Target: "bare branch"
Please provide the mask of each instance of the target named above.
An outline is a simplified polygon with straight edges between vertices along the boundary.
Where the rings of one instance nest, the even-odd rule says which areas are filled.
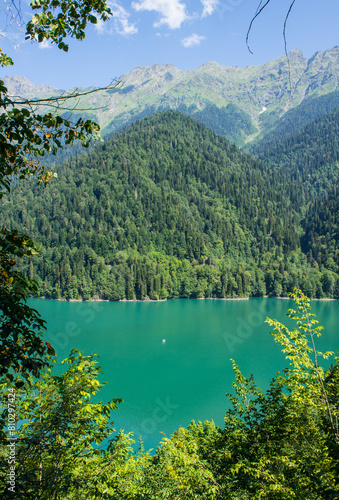
[[[263,0],[260,0],[260,1],[255,14],[251,20],[246,36],[246,45],[249,51],[249,52],[253,54],[249,46],[249,35],[251,31],[253,24],[256,19],[262,12],[271,1],[272,0],[268,0],[262,5]],[[287,22],[292,9],[294,5],[296,0],[293,0],[290,5],[284,21],[283,28],[283,34],[285,53],[287,56],[287,47],[286,32]]]
[[[248,39],[249,41],[249,35],[252,28],[252,26],[255,20],[261,13],[264,9],[270,2],[272,0],[267,0],[263,6],[261,7],[260,7],[262,3],[262,0],[261,0],[257,9],[256,13],[252,19],[249,26],[246,36],[246,45],[249,51],[249,52],[253,54],[249,46]]]
[[[10,103],[8,100],[4,100],[0,101],[0,107],[11,105],[22,105],[31,107],[36,106],[48,106],[59,107],[60,103],[76,98],[78,99],[85,96],[102,91],[113,90],[117,91],[121,89],[123,82],[113,79],[110,84],[104,87],[99,87],[89,90],[82,92],[81,93],[77,87],[73,92],[69,93],[63,92],[61,95],[38,99],[26,99],[19,96],[10,96]]]
[[[292,9],[294,5],[296,0],[293,0],[289,8],[286,16],[284,21],[283,32],[284,45],[285,51],[286,56],[287,54],[287,47],[286,30],[287,22]]]

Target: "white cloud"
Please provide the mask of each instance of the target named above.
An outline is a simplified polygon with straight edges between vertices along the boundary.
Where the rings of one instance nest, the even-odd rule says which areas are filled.
[[[205,17],[212,14],[215,10],[218,4],[219,4],[219,0],[201,0],[203,7],[202,17]]]
[[[186,12],[186,5],[179,0],[141,0],[138,2],[133,2],[132,6],[135,10],[140,11],[144,10],[149,11],[154,11],[158,12],[162,16],[158,22],[154,23],[154,27],[158,27],[162,25],[167,25],[171,29],[175,29],[180,28],[183,22],[189,18]]]
[[[128,19],[130,15],[125,9],[114,0],[108,0],[107,3],[111,10],[113,15],[111,21],[105,23],[99,19],[96,25],[96,28],[99,33],[114,32],[123,35],[130,35],[137,34],[138,30],[135,24],[129,23]],[[112,21],[114,28],[109,29],[109,26]]]
[[[205,36],[201,36],[196,34],[193,34],[181,40],[182,45],[187,48],[200,45],[201,42],[206,38]]]
[[[52,45],[50,41],[48,40],[43,40],[43,41],[39,43],[38,47],[41,49],[51,49],[52,47]]]

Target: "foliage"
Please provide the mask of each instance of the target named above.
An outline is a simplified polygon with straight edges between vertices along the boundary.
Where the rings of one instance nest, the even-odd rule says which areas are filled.
[[[26,27],[26,39],[37,40],[42,43],[45,40],[50,40],[57,44],[58,48],[68,52],[68,46],[63,40],[69,36],[81,40],[85,39],[85,30],[88,23],[96,24],[98,19],[104,22],[108,20],[112,13],[105,0],[82,0],[78,1],[56,0],[34,0],[29,4],[34,11],[39,11],[33,15],[31,20]]]
[[[203,498],[216,499],[220,484],[215,481],[212,469],[205,457],[211,449],[218,435],[219,431],[213,422],[197,423],[193,421],[187,429],[181,427],[172,435],[171,439],[164,438],[161,443],[150,467],[146,470],[143,491],[144,498],[154,499],[197,500]]]
[[[40,295],[53,298],[88,299],[94,296],[112,300],[127,299],[198,297],[286,296],[298,285],[311,297],[333,297],[338,283],[337,267],[330,265],[330,259],[323,260],[324,249],[311,258],[299,238],[312,213],[306,211],[311,195],[299,179],[291,183],[291,177],[256,161],[199,123],[176,112],[163,112],[135,124],[89,152],[88,156],[80,155],[57,168],[59,178],[47,191],[37,187],[19,190],[2,206],[1,221],[5,226],[11,224],[20,231],[29,233],[42,244],[42,250],[22,269],[40,282]],[[317,171],[317,179],[325,185],[326,172]],[[333,257],[332,246],[328,240],[328,257]],[[327,286],[329,278],[334,286]]]
[[[17,391],[15,400],[16,418],[20,423],[16,444],[16,480],[15,491],[28,500],[45,499],[92,498],[130,498],[129,495],[136,491],[141,472],[141,466],[147,467],[148,454],[132,453],[133,440],[122,432],[115,436],[110,417],[112,412],[122,400],[116,398],[104,404],[100,402],[90,402],[103,385],[98,379],[100,368],[92,355],[84,356],[81,352],[74,350],[62,363],[66,369],[60,376],[52,375],[50,369],[44,372],[38,381],[31,379],[30,384]],[[13,498],[13,493],[8,491],[6,449],[3,442],[1,449],[1,485],[0,489],[2,498]],[[2,389],[5,394],[9,386],[3,385]]]
[[[306,215],[304,229],[305,227],[305,233],[300,241],[304,252],[308,257],[309,262],[315,259],[321,266],[338,274],[339,268],[339,195],[338,186],[335,185],[325,193],[311,205]],[[339,299],[339,292],[338,285],[333,279],[333,274],[329,272],[325,274],[326,278],[324,285],[327,290],[332,290],[334,298]]]
[[[64,102],[68,97],[53,98],[44,103],[50,105],[54,111],[43,114],[36,112],[41,102],[12,98],[0,79],[0,104],[1,108],[0,123],[0,200],[6,193],[10,193],[13,186],[32,176],[42,182],[48,183],[51,178],[56,176],[55,172],[48,171],[45,165],[41,165],[39,159],[47,153],[55,154],[63,144],[72,145],[77,138],[84,146],[88,146],[90,140],[98,137],[99,126],[90,120],[79,119],[74,123],[58,115],[57,111],[60,101]],[[13,380],[19,372],[26,379],[31,372],[35,377],[47,363],[46,356],[55,353],[49,343],[44,345],[41,336],[44,323],[37,311],[27,306],[26,300],[29,293],[37,293],[37,283],[14,268],[17,259],[31,256],[37,253],[37,247],[30,237],[16,230],[9,230],[3,226],[0,238],[0,320],[1,334],[0,357],[1,365],[0,376]],[[58,44],[59,49],[67,50],[68,46],[62,41],[68,36],[84,39],[87,22],[96,22],[95,13],[105,22],[111,13],[104,0],[73,2],[45,1],[33,0],[30,8],[42,11],[35,14],[27,25],[27,37],[38,41],[49,40]],[[0,63],[2,67],[13,64],[12,60],[0,50]],[[20,12],[20,8],[13,3],[13,8]]]
[[[38,376],[40,369],[46,365],[45,355],[55,353],[49,343],[43,344],[41,339],[42,331],[45,327],[44,322],[37,311],[27,306],[26,301],[28,293],[38,293],[37,283],[26,277],[21,273],[15,270],[16,264],[16,259],[26,256],[31,256],[37,252],[36,246],[32,240],[17,231],[11,231],[3,228],[0,234],[0,309],[2,313],[0,319],[1,340],[0,345],[0,377],[6,377],[12,382],[14,378],[13,372],[19,372],[27,379],[30,373]],[[16,382],[20,386],[22,382]]]

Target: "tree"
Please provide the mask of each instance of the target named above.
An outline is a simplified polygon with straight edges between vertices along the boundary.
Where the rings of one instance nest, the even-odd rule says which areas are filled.
[[[310,312],[310,301],[300,290],[296,290],[292,295],[297,307],[289,310],[288,316],[297,323],[297,327],[291,330],[277,320],[267,319],[268,324],[273,327],[272,335],[281,346],[291,366],[272,380],[269,390],[265,394],[255,385],[253,377],[245,378],[237,365],[233,362],[236,380],[234,384],[235,395],[229,395],[232,405],[225,417],[225,428],[220,439],[216,444],[218,450],[212,458],[214,467],[223,472],[221,476],[215,475],[215,479],[222,485],[229,498],[274,499],[317,499],[337,497],[339,489],[338,474],[339,435],[338,430],[338,364],[326,374],[319,364],[320,358],[327,359],[333,352],[320,353],[315,347],[315,338],[320,335],[321,327],[317,326],[317,321]]]
[[[145,472],[145,477],[143,491],[144,497],[153,500],[170,498],[174,500],[193,500],[203,498],[214,500],[220,490],[220,486],[216,481],[210,465],[203,455],[209,447],[213,447],[218,436],[218,429],[213,421],[204,423],[192,421],[187,429],[180,427],[174,433],[170,439],[164,438],[154,458],[153,463]]]
[[[47,153],[55,154],[64,144],[70,145],[79,140],[87,147],[91,139],[98,138],[99,126],[90,120],[79,119],[74,123],[58,115],[62,103],[73,98],[78,94],[65,95],[51,99],[31,100],[14,99],[9,96],[3,81],[0,81],[0,104],[2,111],[0,118],[0,200],[5,192],[10,193],[12,186],[34,175],[40,182],[48,183],[56,174],[48,170],[39,160]],[[46,365],[45,356],[54,352],[50,344],[43,344],[41,337],[44,324],[38,312],[28,307],[26,301],[28,294],[37,291],[37,283],[15,270],[17,258],[31,256],[39,250],[29,236],[3,227],[0,238],[0,309],[2,313],[0,321],[1,331],[0,359],[2,368],[0,374],[14,379],[13,371],[27,377],[31,373],[38,377],[40,369]],[[48,40],[57,45],[60,50],[68,51],[68,46],[64,40],[69,36],[82,40],[85,36],[85,30],[88,23],[96,23],[98,18],[105,22],[112,13],[104,0],[84,0],[72,2],[53,0],[32,0],[30,6],[35,13],[26,26],[26,38],[40,42]],[[0,66],[13,65],[13,60],[0,50]],[[12,16],[21,16],[20,6],[13,0],[10,4]],[[54,111],[43,114],[37,112],[40,105],[49,106]]]
[[[5,376],[12,382],[14,378],[14,374],[19,372],[27,379],[30,373],[38,376],[40,371],[47,363],[45,358],[47,354],[54,354],[54,350],[48,342],[44,344],[40,338],[45,327],[44,322],[37,311],[27,306],[26,301],[28,293],[37,291],[37,284],[19,272],[14,270],[16,263],[15,259],[32,255],[37,252],[36,246],[30,238],[15,231],[10,231],[3,227],[0,236],[0,309],[2,313],[0,317],[1,344],[0,357],[0,378]],[[17,387],[23,386],[22,380],[17,380]]]
[[[86,356],[74,349],[62,363],[67,368],[60,376],[52,375],[51,370],[45,370],[39,380],[30,379],[31,385],[28,393],[24,390],[17,390],[15,400],[16,420],[21,422],[20,428],[11,443],[15,442],[15,486],[11,489],[8,479],[8,457],[6,450],[8,442],[0,446],[1,499],[22,497],[28,500],[47,500],[77,498],[127,498],[138,491],[138,484],[141,478],[141,467],[146,468],[149,460],[148,453],[132,452],[132,437],[121,432],[115,435],[110,418],[112,412],[122,400],[115,398],[105,404],[91,401],[103,385],[98,379],[100,369],[93,355]],[[2,384],[3,394],[12,394],[10,387]],[[2,399],[2,409],[7,410],[7,398]]]

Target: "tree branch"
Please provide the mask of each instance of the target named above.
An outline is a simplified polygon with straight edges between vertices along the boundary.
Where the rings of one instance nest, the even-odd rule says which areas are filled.
[[[121,89],[123,82],[117,79],[113,79],[110,84],[104,87],[99,87],[89,90],[83,92],[79,92],[77,88],[69,94],[64,93],[58,96],[38,99],[25,99],[20,96],[11,96],[10,95],[11,99],[0,100],[0,106],[16,105],[33,106],[53,106],[53,103],[58,103],[70,100],[75,98],[79,98],[95,93],[103,91],[111,90],[115,90],[117,91]]]

